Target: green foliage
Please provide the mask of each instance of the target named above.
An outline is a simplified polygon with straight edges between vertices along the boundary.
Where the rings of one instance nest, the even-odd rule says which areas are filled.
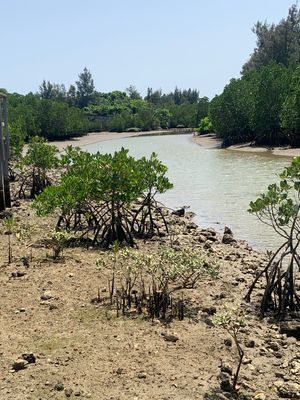
[[[84,111],[76,107],[69,105],[67,98],[65,101],[59,100],[55,97],[50,99],[40,98],[40,96],[31,94],[24,96],[16,94],[10,94],[8,98],[9,102],[9,120],[10,130],[12,137],[13,147],[18,146],[24,140],[28,140],[34,136],[41,136],[48,139],[60,139],[83,134],[92,131],[98,131],[101,127],[100,121],[93,121],[88,118]]]
[[[57,157],[58,149],[54,146],[49,145],[43,138],[37,137],[33,137],[28,146],[27,154],[21,160],[19,164],[21,168],[21,185],[19,193],[19,197],[27,197],[27,188],[30,193],[30,198],[34,198],[38,194],[42,192],[46,186],[50,185],[51,181],[48,175],[49,171],[58,167],[59,162]]]
[[[205,116],[207,117],[202,118],[199,125],[199,126],[194,130],[200,134],[207,134],[213,132],[213,126],[211,120],[209,116]]]
[[[19,159],[22,155],[22,152],[25,141],[26,133],[23,128],[20,122],[16,121],[9,124],[10,144],[10,159],[15,161]]]
[[[148,223],[149,211],[157,208],[155,204],[154,197],[157,192],[163,192],[173,187],[166,176],[167,169],[157,158],[154,153],[149,160],[145,158],[138,160],[128,155],[128,150],[123,149],[113,154],[90,154],[79,149],[68,147],[65,154],[61,158],[61,164],[65,169],[59,185],[46,188],[36,199],[33,204],[39,215],[46,215],[58,209],[60,214],[58,226],[64,225],[68,229],[82,230],[86,234],[90,232],[93,236],[93,243],[109,247],[114,241],[126,242],[133,246],[133,233],[141,226],[153,226],[154,222]],[[137,213],[144,216],[140,219],[129,210],[142,197],[148,198],[138,209]]]
[[[223,93],[212,100],[210,104],[210,116],[214,127],[218,136],[223,139],[223,144],[226,146],[238,142],[246,141],[252,139],[253,133],[250,127],[251,116],[251,112],[253,108],[253,93],[251,89],[251,80],[245,79],[232,79],[228,85],[224,89]]]
[[[50,239],[51,245],[53,252],[53,259],[56,260],[60,257],[60,255],[65,247],[67,243],[70,238],[70,236],[67,232],[63,231],[55,231],[51,234]]]
[[[239,337],[238,338],[240,329],[245,326],[246,322],[246,316],[239,305],[234,305],[230,306],[226,305],[221,311],[216,314],[213,320],[214,324],[221,327],[227,331],[231,335],[234,340],[235,344],[237,348],[239,359],[236,372],[234,374],[232,386],[233,390],[237,389],[238,378],[244,355],[244,353],[241,347]]]
[[[183,91],[176,88],[174,92],[162,94],[161,90],[154,91],[150,88],[144,100],[132,84],[125,92],[115,91],[108,93],[96,92],[91,72],[85,67],[83,72],[79,74],[78,80],[66,90],[65,86],[44,80],[39,88],[39,92],[35,94],[31,93],[25,96],[17,94],[8,94],[10,107],[9,120],[15,140],[18,144],[20,138],[28,140],[33,136],[41,136],[50,140],[67,138],[84,134],[95,131],[106,130],[121,132],[131,128],[136,128],[144,131],[162,128],[165,129],[179,125],[190,127],[197,126],[202,118],[206,116],[208,111],[208,101],[207,97],[200,98],[197,90],[188,89]]]
[[[290,84],[289,90],[282,107],[281,118],[282,126],[286,134],[290,141],[293,146],[300,146],[300,65],[294,71],[291,79]]]
[[[27,253],[29,247],[30,249],[32,245],[31,240],[34,229],[34,227],[28,224],[21,224],[17,227],[16,231],[16,235],[15,233],[16,239],[22,244],[24,251],[23,249],[24,252],[21,258],[24,266],[29,267],[29,262],[31,258],[32,260],[32,248],[29,256]]]
[[[54,146],[48,144],[44,139],[37,137],[33,137],[29,143],[27,152],[22,161],[22,165],[31,166],[34,168],[40,169],[45,171],[56,167],[58,164],[58,160],[56,156],[59,150]]]
[[[183,248],[176,251],[167,247],[162,247],[158,252],[146,253],[126,247],[121,248],[117,245],[113,244],[111,251],[105,258],[103,257],[97,261],[97,269],[103,274],[109,274],[110,277],[109,282],[110,306],[116,303],[118,316],[119,305],[122,304],[123,314],[129,311],[133,303],[140,314],[145,313],[151,318],[155,317],[165,319],[167,314],[167,309],[174,317],[174,311],[181,320],[184,316],[184,306],[182,298],[177,303],[175,302],[177,310],[173,310],[173,301],[171,301],[171,294],[182,289],[192,288],[208,274],[215,277],[216,265],[210,261],[204,253],[190,248]]]
[[[300,241],[300,228],[299,221],[300,199],[300,157],[294,157],[291,164],[279,175],[280,181],[269,185],[267,191],[259,196],[256,200],[250,203],[249,212],[256,215],[262,222],[272,227],[275,232],[282,238],[283,243],[270,258],[269,262],[256,277],[247,294],[246,299],[250,302],[250,296],[258,281],[264,274],[266,277],[266,285],[263,297],[261,303],[261,315],[264,316],[267,311],[272,310],[278,318],[284,319],[287,314],[292,314],[300,311],[300,304],[298,290],[295,284],[297,271],[299,271],[300,261],[298,253],[298,248]]]
[[[285,66],[294,65],[299,63],[300,45],[300,38],[299,34],[300,30],[300,12],[298,6],[295,4],[290,7],[287,18],[281,20],[277,25],[259,22],[254,26],[253,31],[257,37],[257,45],[249,60],[243,67],[243,73],[246,73],[252,70],[257,69],[270,63],[271,61]]]
[[[255,88],[255,92],[253,113],[251,119],[250,125],[254,133],[256,144],[262,144],[277,145],[284,142],[284,138],[280,124],[280,116],[284,101],[287,95],[289,85],[290,75],[289,70],[281,65],[272,63],[267,66],[262,67],[258,73]]]
[[[290,166],[287,167],[279,176],[281,180],[277,183],[270,184],[267,191],[263,193],[254,201],[250,202],[249,212],[255,214],[261,221],[270,226],[280,235],[287,239],[290,239],[291,230],[292,228],[293,240],[297,240],[298,231],[295,221],[297,220],[300,206],[299,196],[300,190],[300,157],[294,157]]]
[[[224,89],[223,93],[215,97],[210,104],[210,116],[215,130],[218,136],[223,139],[223,145],[227,146],[235,143],[250,142],[261,145],[271,145],[290,144],[295,146],[300,144],[299,135],[299,74],[298,67],[300,60],[300,12],[297,5],[293,5],[289,10],[288,17],[280,21],[277,25],[258,22],[255,26],[254,31],[257,36],[257,47],[243,68],[243,76],[239,79],[232,79]]]
[[[78,104],[80,108],[85,107],[92,103],[95,90],[93,79],[91,74],[89,70],[85,67],[82,73],[79,74],[78,78],[80,78],[76,81]]]

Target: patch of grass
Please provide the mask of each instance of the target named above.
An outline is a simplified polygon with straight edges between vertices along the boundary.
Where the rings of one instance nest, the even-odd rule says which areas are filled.
[[[95,324],[95,322],[99,321],[106,321],[112,318],[116,318],[116,312],[113,310],[106,310],[99,307],[89,306],[87,306],[76,311],[73,317],[74,319],[85,327],[90,327],[90,326]]]
[[[67,346],[68,347],[73,343],[74,339],[75,338],[67,338],[63,337],[65,338],[55,338],[47,340],[43,340],[39,342],[36,342],[36,347],[38,351],[50,354],[51,353],[55,352]]]

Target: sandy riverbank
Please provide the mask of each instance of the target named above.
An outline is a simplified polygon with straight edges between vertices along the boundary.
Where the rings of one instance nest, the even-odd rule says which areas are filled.
[[[54,141],[50,143],[54,145],[61,151],[69,145],[78,146],[84,146],[104,141],[122,138],[146,136],[163,135],[189,134],[192,132],[170,131],[158,131],[136,132],[102,132],[90,133],[81,137],[77,137],[62,141]],[[254,153],[268,153],[277,156],[282,156],[289,157],[300,156],[300,148],[280,147],[276,147],[272,148],[259,146],[252,146],[249,142],[244,144],[238,144],[228,147],[227,150]],[[213,134],[207,134],[209,135],[195,136],[192,138],[193,142],[205,148],[211,149],[214,148],[220,148],[222,141]]]
[[[133,132],[100,132],[90,133],[81,137],[77,137],[62,141],[54,141],[50,143],[54,145],[60,150],[64,150],[63,149],[70,145],[77,146],[84,146],[104,141],[122,138],[134,137],[147,136],[170,135],[187,134],[191,134],[191,132],[183,132],[179,130],[168,130],[164,131],[155,131]]]
[[[276,156],[284,156],[289,157],[300,156],[300,148],[280,147],[276,147],[272,148],[259,146],[251,146],[249,142],[245,144],[239,144],[233,145],[227,148],[227,150],[246,152],[257,153],[269,153]],[[217,138],[212,133],[207,135],[199,136],[195,136],[193,139],[194,142],[206,148],[221,148],[221,140]]]

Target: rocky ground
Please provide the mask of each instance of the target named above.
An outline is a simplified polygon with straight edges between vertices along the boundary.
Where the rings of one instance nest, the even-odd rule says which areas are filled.
[[[240,341],[245,353],[239,380],[240,399],[259,399],[300,398],[300,344],[297,326],[293,337],[283,333],[281,326],[270,319],[258,320],[255,308],[262,293],[255,292],[252,304],[245,304],[242,299],[256,273],[264,264],[267,256],[251,249],[246,243],[233,240],[230,234],[223,239],[211,229],[200,229],[188,218],[172,217],[178,229],[172,240],[175,247],[189,246],[201,250],[220,265],[219,276],[215,279],[205,275],[195,289],[186,290],[184,295],[195,311],[193,318],[186,317],[183,321],[176,320],[166,323],[155,320],[151,321],[135,315],[117,318],[115,311],[100,304],[92,304],[91,299],[97,296],[98,290],[105,292],[108,283],[96,267],[96,259],[107,257],[107,252],[79,247],[65,249],[62,256],[56,262],[50,257],[51,251],[44,240],[55,225],[55,216],[48,218],[36,218],[27,201],[16,202],[12,210],[16,220],[16,225],[29,224],[32,230],[31,246],[26,249],[14,234],[10,237],[12,244],[12,262],[8,264],[8,236],[2,228],[0,247],[0,362],[0,400],[37,400],[75,398],[89,398],[97,400],[167,400],[222,399],[231,398],[229,393],[219,390],[221,381],[226,386],[237,365],[237,354],[235,346],[227,332],[212,323],[213,315],[226,304],[239,303],[247,315],[247,321],[240,334]],[[170,245],[170,237],[138,242],[140,251],[155,253],[161,244]],[[32,252],[29,266],[24,266],[21,258]]]

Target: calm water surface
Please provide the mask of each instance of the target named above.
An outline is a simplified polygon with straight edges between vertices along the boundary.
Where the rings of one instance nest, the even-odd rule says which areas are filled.
[[[247,212],[249,202],[254,199],[267,188],[268,184],[276,180],[276,174],[289,164],[289,159],[284,157],[275,157],[267,154],[238,152],[219,149],[206,149],[192,142],[192,135],[177,135],[175,136],[155,136],[110,140],[86,146],[83,149],[93,152],[112,152],[118,150],[123,146],[129,150],[131,155],[138,157],[149,156],[152,152],[156,152],[158,156],[169,168],[168,175],[174,185],[173,189],[159,196],[158,199],[171,208],[176,208],[185,205],[190,205],[190,211],[196,212],[195,222],[202,226],[210,226],[219,231],[223,230],[225,226],[229,226],[233,231],[236,238],[243,239],[255,247],[261,249],[272,249],[280,242],[271,229],[261,223],[252,215]]]

